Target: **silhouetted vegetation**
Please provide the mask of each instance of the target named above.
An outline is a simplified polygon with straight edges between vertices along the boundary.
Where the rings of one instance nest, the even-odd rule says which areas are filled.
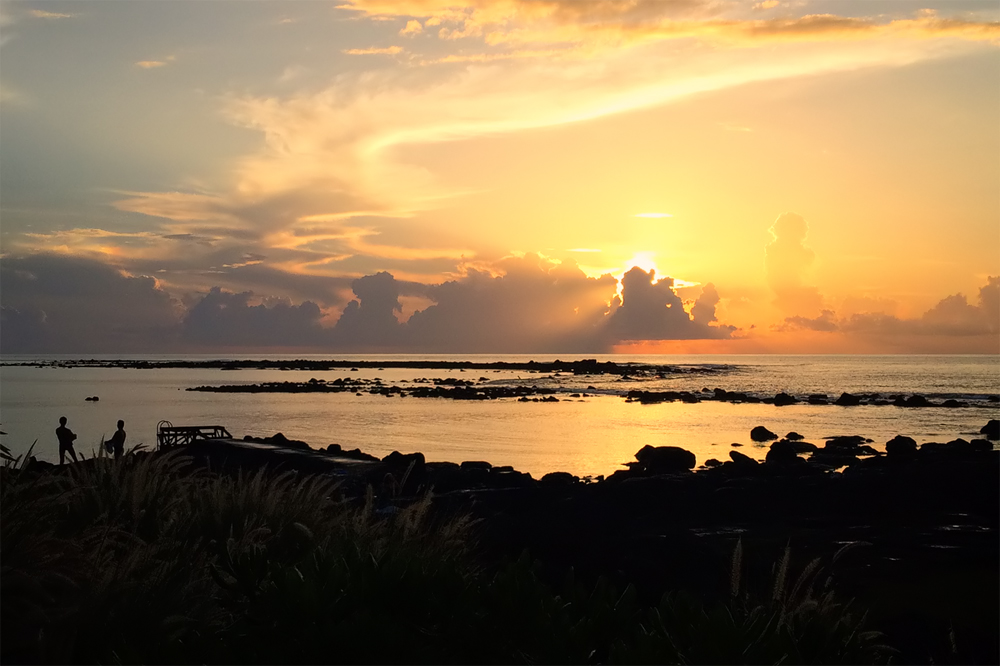
[[[571,569],[559,590],[545,583],[528,555],[491,569],[477,563],[474,550],[475,527],[467,517],[435,517],[430,493],[408,502],[381,504],[371,491],[353,501],[339,497],[337,484],[324,477],[260,471],[223,476],[196,469],[179,453],[128,455],[118,462],[101,454],[60,473],[40,472],[11,458],[5,448],[0,503],[2,510],[2,649],[4,662],[255,663],[491,662],[606,663],[873,663],[889,655],[875,633],[863,631],[864,616],[836,599],[815,560],[792,581],[786,556],[775,567],[772,588],[764,595],[749,595],[741,581],[741,546],[736,548],[729,601],[710,605],[682,592],[667,594],[654,608],[641,605],[631,584],[620,590],[603,578],[590,585],[575,580]]]

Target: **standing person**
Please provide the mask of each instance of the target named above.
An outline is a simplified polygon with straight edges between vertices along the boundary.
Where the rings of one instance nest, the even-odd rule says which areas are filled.
[[[67,418],[63,415],[59,420],[60,426],[55,430],[59,444],[59,455],[60,465],[64,464],[64,460],[67,452],[71,456],[74,462],[78,462],[73,443],[77,436],[70,429],[66,427]]]
[[[122,420],[117,421],[117,430],[113,435],[111,439],[106,442],[106,444],[113,452],[116,460],[120,458],[124,451],[124,444],[126,437],[124,429],[125,422]]]

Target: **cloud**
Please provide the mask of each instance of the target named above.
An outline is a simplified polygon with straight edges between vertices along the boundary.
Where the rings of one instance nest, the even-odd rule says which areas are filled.
[[[402,328],[396,316],[403,309],[400,302],[401,286],[389,272],[380,272],[354,280],[351,287],[357,298],[348,303],[336,325],[334,332],[334,343],[351,347],[380,348],[395,348],[400,345]]]
[[[404,27],[399,32],[400,35],[406,36],[419,34],[423,32],[423,27],[419,21],[415,20],[409,20]]]
[[[683,303],[674,289],[674,281],[669,276],[656,281],[654,270],[645,271],[635,266],[623,276],[621,303],[613,312],[608,323],[608,331],[614,343],[626,341],[649,340],[713,339],[729,337],[734,329],[730,327],[712,327],[707,324],[715,319],[715,306],[718,302],[718,295],[713,285],[706,285],[702,295],[696,303],[695,320],[684,310]]]
[[[75,14],[71,14],[52,12],[44,10],[34,9],[27,12],[32,16],[36,18],[49,19],[57,19],[72,18],[76,16]]]
[[[815,252],[804,244],[808,233],[808,225],[802,216],[791,212],[780,215],[770,229],[773,240],[765,247],[765,270],[768,283],[775,295],[775,305],[784,311],[816,311],[823,304],[817,288],[804,285],[805,278],[815,259]]]
[[[163,67],[176,60],[176,56],[169,56],[162,60],[149,60],[139,61],[135,63],[136,66],[145,69],[149,69]]]
[[[352,49],[348,49],[341,51],[344,53],[350,55],[392,55],[400,53],[404,50],[399,46],[391,46],[389,47],[380,48]]]
[[[836,320],[835,312],[830,310],[823,310],[819,317],[811,318],[797,316],[789,317],[785,319],[784,323],[774,327],[779,331],[808,330],[814,331],[829,332],[835,331],[839,329],[839,325]]]
[[[949,37],[967,40],[995,40],[1000,34],[1000,23],[978,21],[920,13],[915,18],[886,21],[873,18],[819,14],[751,20],[741,16],[738,6],[733,5],[727,17],[725,7],[703,0],[637,0],[633,2],[580,2],[576,0],[467,0],[461,3],[450,0],[397,2],[388,0],[352,0],[338,7],[378,19],[415,17],[425,19],[425,25],[440,25],[438,36],[443,40],[478,38],[488,45],[515,44],[561,44],[589,52],[658,41],[697,38],[735,45],[809,40],[908,39],[929,39]],[[779,3],[769,0],[753,5],[752,10],[771,9]]]
[[[315,303],[306,301],[296,306],[284,299],[265,299],[256,304],[250,304],[255,295],[251,292],[230,293],[214,286],[204,297],[189,309],[182,322],[182,336],[185,342],[195,346],[216,349],[236,348],[317,347],[329,342],[329,334],[320,324],[322,313]]]
[[[166,348],[172,345],[177,331],[179,304],[160,288],[153,277],[127,275],[101,262],[77,257],[44,254],[22,257],[4,256],[0,271],[2,317],[0,343],[3,353],[72,351],[77,352],[125,352]]]
[[[787,318],[775,329],[781,331],[807,330],[831,333],[838,332],[848,335],[880,340],[890,346],[910,346],[912,352],[928,348],[926,339],[936,338],[935,349],[941,349],[943,344],[948,344],[947,351],[978,351],[984,353],[1000,352],[1000,277],[989,277],[986,284],[979,290],[977,305],[970,304],[965,295],[959,293],[944,298],[918,318],[908,319],[881,312],[855,313],[839,319],[833,311],[825,310],[816,318],[796,316]],[[973,349],[968,349],[967,344],[978,345]],[[978,339],[968,343],[965,339]]]

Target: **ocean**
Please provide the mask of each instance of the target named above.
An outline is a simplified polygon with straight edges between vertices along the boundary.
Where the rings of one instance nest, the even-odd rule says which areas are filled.
[[[406,368],[339,369],[321,372],[307,370],[137,369],[106,367],[20,366],[27,362],[49,363],[84,358],[79,356],[3,356],[0,364],[0,440],[17,456],[31,452],[41,460],[58,461],[58,448],[54,432],[62,415],[78,437],[76,449],[89,455],[114,432],[117,419],[126,420],[127,446],[154,447],[157,423],[164,419],[175,425],[223,425],[235,436],[269,436],[278,432],[321,449],[332,443],[382,456],[394,451],[423,452],[428,461],[484,460],[531,473],[535,478],[556,470],[583,476],[607,475],[618,469],[646,444],[680,446],[695,453],[699,465],[710,459],[727,460],[734,442],[746,454],[762,460],[768,447],[751,441],[750,430],[760,424],[780,435],[794,431],[820,446],[824,437],[858,434],[872,439],[877,450],[898,433],[922,442],[975,438],[989,419],[1000,418],[1000,404],[989,400],[1000,392],[1000,356],[651,355],[587,356],[605,362],[668,365],[678,371],[657,378],[499,370],[437,370]],[[185,391],[194,386],[348,378],[375,379],[405,387],[416,378],[456,378],[496,386],[533,386],[554,390],[559,402],[519,402],[514,399],[474,401],[345,393],[212,393]],[[628,390],[700,392],[717,388],[769,398],[782,391],[800,398],[819,393],[835,399],[842,393],[920,394],[935,402],[953,398],[969,404],[961,408],[925,407],[740,404],[720,402],[641,404],[623,398]],[[571,361],[583,358],[578,355],[384,355],[86,356],[99,360],[324,359],[382,361]]]

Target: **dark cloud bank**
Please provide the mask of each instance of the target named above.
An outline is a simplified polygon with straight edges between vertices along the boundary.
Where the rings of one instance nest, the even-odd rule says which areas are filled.
[[[182,305],[149,277],[130,277],[98,261],[55,255],[5,257],[0,265],[0,348],[3,353],[112,353],[271,348],[369,352],[385,351],[470,353],[539,352],[603,352],[622,341],[676,339],[721,339],[730,337],[734,327],[717,324],[715,310],[719,295],[710,283],[688,312],[673,287],[673,280],[634,268],[623,277],[621,298],[616,295],[617,282],[611,275],[589,279],[576,265],[553,265],[535,255],[505,259],[498,265],[502,276],[472,270],[463,278],[434,286],[398,281],[386,271],[351,281],[353,296],[334,325],[324,325],[322,308],[310,300],[297,305],[286,299],[259,299],[252,292],[232,293],[216,287]],[[400,324],[401,296],[421,296],[433,303]]]
[[[5,353],[131,353],[282,349],[324,352],[558,353],[597,353],[611,350],[615,344],[637,340],[725,339],[734,336],[735,328],[717,323],[716,310],[720,297],[713,284],[705,285],[699,298],[686,309],[668,277],[655,282],[655,274],[634,267],[621,280],[621,297],[616,294],[618,282],[610,275],[590,279],[575,264],[554,265],[533,254],[499,262],[500,277],[473,269],[463,278],[436,285],[399,281],[385,271],[350,281],[353,296],[336,322],[325,321],[322,308],[309,299],[297,305],[286,298],[258,298],[251,292],[233,293],[215,286],[207,293],[175,299],[151,277],[132,277],[98,261],[60,255],[42,254],[22,257],[5,257],[0,264],[0,352]],[[879,340],[902,351],[940,351],[943,339],[951,352],[1000,352],[1000,278],[990,277],[973,305],[962,293],[946,297],[917,319],[902,319],[887,314],[867,313],[840,318],[831,309],[814,318],[795,316],[786,318],[779,331],[804,330]],[[418,296],[432,303],[400,324],[401,297]]]

